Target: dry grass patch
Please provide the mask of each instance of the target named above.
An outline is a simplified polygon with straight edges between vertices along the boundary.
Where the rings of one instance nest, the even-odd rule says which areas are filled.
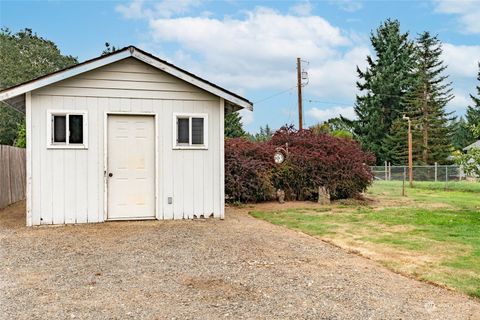
[[[314,206],[297,208],[290,206],[282,210],[277,208],[257,208],[251,212],[253,216],[315,236],[341,247],[379,262],[397,272],[457,289],[472,296],[480,297],[480,221],[480,214],[478,210],[478,194],[471,192],[418,189],[407,189],[407,197],[401,197],[401,185],[377,183],[366,195],[367,201],[341,201],[325,207]]]

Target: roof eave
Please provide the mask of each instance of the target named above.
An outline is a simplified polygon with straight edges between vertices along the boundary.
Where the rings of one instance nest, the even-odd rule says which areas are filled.
[[[132,46],[130,46],[108,55],[99,57],[72,67],[38,78],[2,91],[0,91],[0,101],[4,101],[37,89],[66,79],[115,62],[129,57],[133,57],[165,72],[177,77],[202,89],[226,100],[240,108],[245,108],[253,112],[253,105],[250,101],[196,76],[171,64]]]
[[[103,66],[129,57],[132,55],[130,51],[125,49],[109,56],[104,57],[100,59],[95,59],[89,62],[60,71],[40,78],[36,80],[30,81],[25,83],[0,92],[0,101],[6,100],[22,94],[66,79]]]
[[[151,56],[140,50],[136,48],[134,48],[132,55],[135,58],[174,76],[200,88],[222,98],[223,98],[240,107],[253,111],[253,103],[249,102],[248,100],[239,98],[239,97],[204,80],[190,74],[186,72],[155,57]]]

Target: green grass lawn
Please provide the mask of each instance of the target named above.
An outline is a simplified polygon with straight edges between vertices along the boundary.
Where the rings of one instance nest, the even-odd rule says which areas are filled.
[[[401,194],[401,183],[393,182],[377,181],[367,192],[368,201],[363,202],[347,201],[340,201],[328,206],[312,206],[307,208],[278,211],[251,211],[253,216],[316,236],[369,257],[396,271],[453,288],[480,299],[480,183],[468,182],[449,183],[449,190],[445,192],[443,183],[416,183],[413,189],[407,188],[405,198]]]

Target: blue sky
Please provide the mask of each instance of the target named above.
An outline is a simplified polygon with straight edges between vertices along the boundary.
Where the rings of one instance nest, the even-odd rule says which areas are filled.
[[[286,123],[296,123],[297,113],[295,82],[295,60],[298,55],[308,61],[309,84],[304,88],[304,119],[307,126],[337,115],[351,116],[356,90],[356,66],[364,67],[366,55],[371,53],[368,34],[387,18],[398,19],[404,31],[409,31],[412,37],[425,30],[438,35],[444,43],[444,59],[448,65],[456,97],[447,108],[461,116],[470,102],[468,94],[473,93],[476,85],[477,62],[480,56],[480,1],[366,1],[344,0],[308,1],[211,1],[205,0],[119,1],[1,1],[0,2],[0,25],[16,31],[26,27],[55,42],[63,53],[77,56],[81,61],[100,55],[106,41],[120,47],[132,44],[244,96],[254,102],[255,113],[243,112],[244,124],[248,131],[255,132],[267,123],[274,128]],[[285,90],[283,94],[265,99]]]

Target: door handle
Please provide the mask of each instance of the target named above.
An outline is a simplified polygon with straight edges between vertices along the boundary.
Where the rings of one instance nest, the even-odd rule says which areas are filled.
[[[113,173],[109,173],[108,175],[109,177],[113,177]]]

